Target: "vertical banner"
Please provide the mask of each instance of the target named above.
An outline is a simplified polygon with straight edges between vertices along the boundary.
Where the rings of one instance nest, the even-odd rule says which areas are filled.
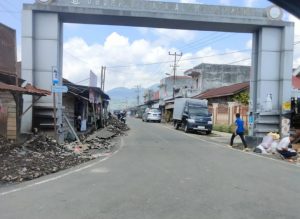
[[[89,101],[92,103],[97,103],[97,96],[95,90],[94,91],[92,87],[97,87],[97,76],[94,72],[90,70],[89,85],[90,89],[89,87]]]
[[[90,87],[97,87],[97,76],[94,72],[93,74],[93,71],[90,71],[89,84]]]

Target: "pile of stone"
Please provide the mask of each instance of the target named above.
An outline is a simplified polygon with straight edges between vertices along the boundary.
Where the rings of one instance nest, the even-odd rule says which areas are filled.
[[[32,179],[62,170],[87,161],[93,158],[82,157],[75,154],[71,151],[62,146],[58,145],[54,139],[45,135],[37,135],[30,140],[21,145],[17,146],[10,150],[0,152],[0,182],[19,182]]]
[[[64,145],[67,149],[72,151],[77,154],[81,155],[81,157],[92,157],[94,158],[100,156],[103,154],[108,153],[112,151],[115,144],[110,140],[119,134],[112,132],[108,130],[109,128],[107,127],[103,129],[83,138],[81,142],[75,142],[68,144]]]
[[[108,122],[107,130],[116,134],[117,135],[124,135],[126,131],[130,130],[129,129],[129,127],[127,125],[116,118],[114,117],[112,117]]]
[[[96,158],[102,154],[111,152],[116,144],[110,140],[114,137],[120,135],[124,135],[125,131],[129,130],[126,124],[121,123],[118,119],[113,118],[110,122],[108,127],[96,132],[91,135],[85,137],[82,142],[75,142],[63,145],[59,145],[53,138],[43,134],[36,135],[31,139],[20,145],[10,143],[1,138],[0,139],[0,143],[2,146],[0,152],[0,183],[15,182],[20,182],[33,179],[71,167]]]
[[[10,150],[11,148],[15,147],[15,144],[12,142],[7,141],[6,139],[1,136],[0,137],[0,153],[4,151]]]

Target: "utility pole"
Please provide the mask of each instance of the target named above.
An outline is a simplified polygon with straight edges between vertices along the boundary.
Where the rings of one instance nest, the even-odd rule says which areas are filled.
[[[140,91],[141,85],[137,85],[136,87],[137,89],[136,93],[137,91],[137,106],[139,106],[140,102]]]
[[[176,74],[176,70],[178,66],[177,63],[177,56],[181,57],[183,55],[182,52],[179,54],[176,52],[172,54],[173,53],[169,52],[169,55],[174,56],[174,65],[170,67],[173,67],[173,99],[175,99],[175,88]]]

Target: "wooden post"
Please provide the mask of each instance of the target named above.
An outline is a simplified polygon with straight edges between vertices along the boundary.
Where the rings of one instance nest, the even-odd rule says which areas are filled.
[[[63,116],[64,118],[67,123],[67,124],[69,127],[71,131],[75,137],[77,142],[81,143],[81,142],[76,132],[72,126],[68,119],[64,114]]]
[[[57,126],[55,125],[57,125],[56,110],[56,96],[55,98],[56,94],[57,93],[53,92],[53,104],[54,110],[53,108],[54,116],[54,131],[56,141],[57,139]]]
[[[97,124],[95,111],[95,107],[94,104],[96,103],[92,103],[93,113],[94,119],[95,131],[97,128]]]

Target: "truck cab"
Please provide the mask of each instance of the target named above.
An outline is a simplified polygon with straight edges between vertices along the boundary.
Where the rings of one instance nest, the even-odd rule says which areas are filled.
[[[208,111],[207,100],[200,100],[185,98],[175,99],[173,118],[174,126],[177,130],[181,127],[185,132],[195,131],[199,131],[207,133],[205,134],[210,134],[212,130],[212,120],[211,115]]]

